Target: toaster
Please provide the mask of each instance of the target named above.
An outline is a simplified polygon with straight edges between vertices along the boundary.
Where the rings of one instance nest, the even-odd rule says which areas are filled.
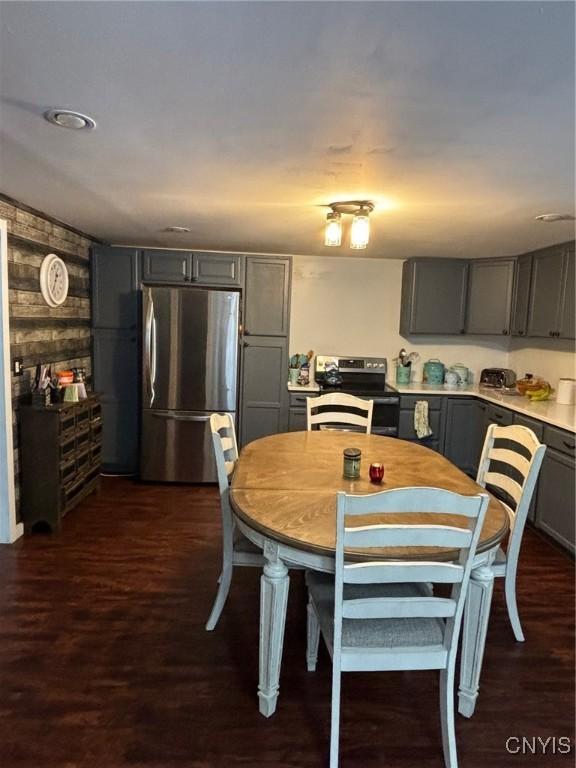
[[[489,368],[481,370],[480,381],[480,385],[498,388],[511,388],[515,386],[516,382],[516,375],[514,371],[510,369],[500,368]]]

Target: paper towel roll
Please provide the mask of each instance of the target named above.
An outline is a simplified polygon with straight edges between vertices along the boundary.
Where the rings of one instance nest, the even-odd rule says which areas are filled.
[[[574,405],[576,402],[576,379],[570,378],[560,378],[558,384],[556,402],[559,404]]]

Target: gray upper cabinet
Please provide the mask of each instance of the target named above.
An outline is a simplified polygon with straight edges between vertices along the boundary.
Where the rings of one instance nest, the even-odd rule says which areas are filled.
[[[465,332],[465,318],[468,272],[468,262],[463,260],[443,259],[415,259],[404,261],[402,281],[402,299],[400,325],[400,333],[405,336],[419,334],[460,334]]]
[[[533,261],[530,304],[528,318],[528,335],[536,337],[559,337],[574,338],[574,248],[567,244],[546,249],[532,253]],[[571,274],[573,283],[568,287],[567,282]]]
[[[240,286],[242,277],[242,256],[238,254],[216,253],[193,253],[192,277],[192,281],[203,284],[215,285]]]
[[[158,283],[172,283],[191,282],[214,286],[220,285],[234,287],[241,286],[243,256],[239,254],[175,251],[161,249],[153,250],[144,249],[142,253],[142,272],[143,280]]]
[[[184,251],[174,251],[160,249],[156,250],[142,250],[142,277],[144,281],[175,283],[182,282],[186,282],[191,280],[193,271],[193,253]]]
[[[139,321],[138,287],[139,283],[139,255],[137,249],[127,248],[116,248],[105,246],[95,246],[92,250],[90,263],[91,269],[92,327],[100,329],[136,329]]]
[[[559,314],[560,321],[558,331],[560,337],[574,339],[576,335],[575,302],[575,289],[576,285],[575,266],[575,259],[574,246],[565,249],[564,264],[564,276],[563,281],[564,293],[562,298],[562,302]]]
[[[466,332],[470,334],[497,335],[508,335],[510,331],[510,320],[514,281],[515,259],[496,258],[470,261],[469,265],[466,325]]]
[[[256,257],[246,257],[245,307],[245,316],[244,331],[245,335],[287,336],[289,331],[289,312],[291,259]]]
[[[512,309],[510,327],[511,335],[516,336],[525,336],[527,332],[529,303],[530,299],[530,290],[532,267],[532,254],[526,254],[516,259],[516,266]]]

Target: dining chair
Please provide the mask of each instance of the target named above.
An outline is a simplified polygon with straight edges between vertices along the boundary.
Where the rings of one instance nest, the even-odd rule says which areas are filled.
[[[209,631],[214,629],[220,617],[230,588],[234,565],[258,567],[262,568],[265,562],[261,550],[244,536],[235,526],[229,496],[229,484],[238,457],[238,453],[234,422],[230,414],[219,414],[215,413],[210,416],[210,421],[220,497],[222,529],[222,567],[217,594],[205,629]]]
[[[332,425],[336,428],[343,424],[363,427],[367,434],[371,433],[373,406],[373,401],[360,398],[344,393],[337,392],[325,394],[317,397],[306,397],[307,417],[307,430],[310,431],[315,425]],[[336,407],[335,410],[326,410],[332,406]]]
[[[309,592],[307,665],[311,672],[316,668],[319,637],[321,632],[333,662],[330,768],[338,766],[341,673],[351,671],[394,671],[440,669],[440,707],[445,768],[457,768],[457,759],[454,720],[454,672],[459,633],[472,564],[489,498],[488,493],[468,496],[437,488],[401,488],[361,497],[338,492],[337,503],[335,575],[307,571],[307,583]],[[447,561],[414,559],[411,548],[448,548],[453,556]],[[375,549],[371,561],[362,561],[347,559],[350,548]],[[378,559],[383,547],[401,548],[403,559],[393,560]],[[450,597],[435,597],[432,586],[437,583],[452,584]],[[419,513],[418,521],[408,525],[400,522],[405,513]],[[393,513],[394,517],[383,523],[382,513]],[[363,516],[360,525],[353,526],[352,517]],[[439,515],[450,515],[449,524]]]
[[[509,617],[516,640],[521,642],[525,640],[519,617],[516,593],[516,581],[518,561],[524,529],[531,501],[546,448],[529,428],[519,425],[502,427],[492,423],[487,430],[476,481],[480,485],[496,492],[496,494],[508,513],[510,522],[510,531],[506,551],[499,547],[493,567],[495,577],[503,577],[505,581],[505,598]],[[510,503],[502,500],[503,492]]]

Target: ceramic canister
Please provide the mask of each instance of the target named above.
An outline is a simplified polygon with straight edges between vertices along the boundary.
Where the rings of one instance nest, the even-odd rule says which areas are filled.
[[[444,384],[444,372],[445,368],[443,363],[437,359],[432,359],[423,364],[423,378],[426,383],[431,384]]]
[[[452,370],[458,374],[459,380],[459,384],[464,385],[468,384],[469,372],[467,367],[460,363],[457,363],[452,366]]]

